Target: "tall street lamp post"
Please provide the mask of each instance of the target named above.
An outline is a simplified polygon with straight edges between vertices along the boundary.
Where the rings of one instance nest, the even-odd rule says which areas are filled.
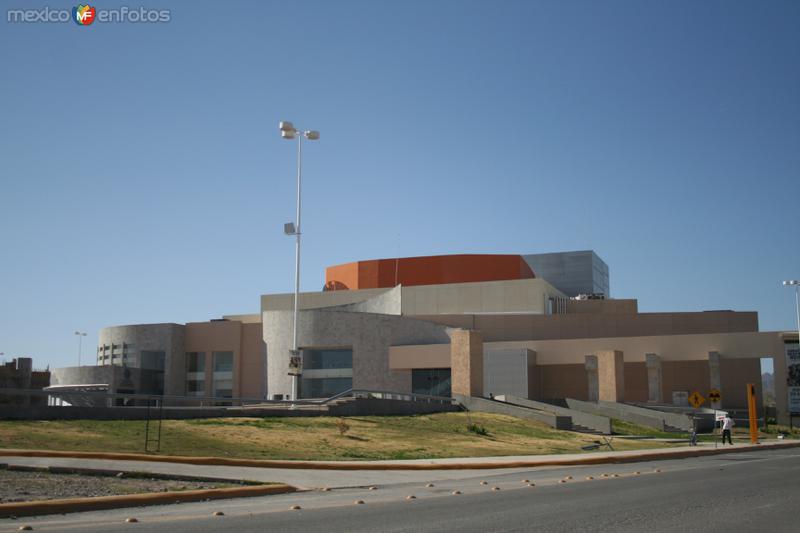
[[[301,210],[302,142],[303,138],[311,141],[320,139],[319,131],[312,130],[297,130],[291,122],[283,121],[279,123],[282,138],[289,140],[297,139],[297,178],[296,217],[295,222],[284,223],[284,234],[296,237],[294,305],[293,312],[293,343],[290,352],[290,366],[289,373],[292,377],[292,383],[291,400],[296,401],[298,394],[298,380],[301,370],[301,360],[298,345],[298,313],[300,265],[301,229]]]
[[[86,332],[75,331],[74,334],[79,337],[78,338],[79,343],[78,344],[78,366],[81,366],[81,361],[82,341],[82,337],[88,336]]]

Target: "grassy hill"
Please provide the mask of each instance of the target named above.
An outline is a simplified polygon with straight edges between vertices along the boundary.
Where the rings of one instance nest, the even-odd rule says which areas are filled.
[[[185,420],[163,420],[161,454],[297,460],[364,460],[494,456],[540,454],[581,453],[581,446],[595,440],[594,436],[552,429],[538,422],[485,413],[442,413],[431,415],[387,417],[243,418],[228,418]],[[0,448],[96,451],[144,452],[145,423],[141,421],[80,421],[0,421]],[[663,447],[664,443],[614,440],[614,448],[622,450]]]

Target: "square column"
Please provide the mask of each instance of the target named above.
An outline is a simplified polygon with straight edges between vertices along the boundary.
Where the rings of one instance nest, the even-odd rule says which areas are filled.
[[[646,362],[648,385],[648,402],[651,403],[659,404],[663,403],[662,388],[662,368],[660,356],[654,353],[646,353]]]
[[[624,393],[625,389],[624,376],[624,367],[623,352],[618,350],[609,350],[596,352],[598,367],[598,399],[602,401],[619,402],[624,401]]]
[[[453,395],[474,396],[483,396],[483,345],[482,336],[478,331],[458,329],[450,331],[451,345],[451,390]]]
[[[599,398],[598,389],[599,391],[598,382],[598,358],[594,355],[585,355],[585,366],[587,374],[588,387],[587,396],[588,401],[596,402]]]

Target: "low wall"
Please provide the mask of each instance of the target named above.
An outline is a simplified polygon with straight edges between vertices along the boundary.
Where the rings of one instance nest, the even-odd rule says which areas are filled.
[[[611,435],[611,421],[609,417],[596,415],[558,406],[536,401],[508,395],[502,395],[495,398],[501,401],[525,407],[551,412],[557,415],[568,416],[571,418],[573,426],[578,425],[607,435]]]
[[[597,402],[588,402],[567,398],[566,403],[569,408],[592,414],[614,418],[627,422],[654,428],[664,432],[672,428],[687,432],[692,430],[692,422],[688,416],[662,412],[628,405],[622,403],[601,401]]]
[[[265,408],[215,407],[194,408],[190,407],[163,407],[163,419],[187,419],[233,417],[302,417],[325,416],[396,416],[456,411],[460,410],[459,405],[451,404],[374,399],[358,399],[351,401],[312,409],[306,408],[290,409],[286,407]],[[0,405],[0,420],[75,420],[79,419],[100,420],[143,420],[147,418],[147,407],[31,406],[22,409],[17,406]],[[159,417],[159,409],[151,408],[150,417],[154,419]]]
[[[568,430],[572,430],[572,419],[567,416],[556,415],[550,412],[541,411],[525,407],[521,407],[497,401],[474,397],[470,397],[459,395],[452,395],[458,401],[466,408],[471,411],[486,412],[496,414],[500,414],[542,422],[555,429]]]

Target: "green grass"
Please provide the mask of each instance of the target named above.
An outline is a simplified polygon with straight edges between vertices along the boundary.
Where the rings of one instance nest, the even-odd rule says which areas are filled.
[[[269,459],[319,460],[379,460],[573,453],[582,453],[581,446],[596,440],[596,436],[556,430],[538,422],[484,413],[441,413],[429,415],[386,417],[347,417],[350,428],[344,435],[339,434],[336,417],[234,418],[186,420],[163,420],[161,454]],[[145,421],[79,421],[0,421],[0,448],[127,452],[144,452]],[[618,441],[613,445],[619,449],[636,449],[658,447],[665,444],[639,441]],[[627,426],[621,430],[641,434],[641,429]]]

